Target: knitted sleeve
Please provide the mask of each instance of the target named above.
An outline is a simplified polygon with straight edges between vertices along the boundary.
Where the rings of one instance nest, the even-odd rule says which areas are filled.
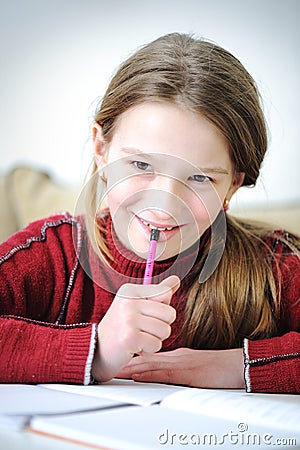
[[[300,393],[300,333],[294,332],[290,332],[282,336],[273,338],[255,341],[251,341],[245,340],[244,346],[245,366],[245,379],[247,392],[284,393]]]
[[[96,324],[55,325],[13,317],[0,318],[0,345],[1,349],[0,370],[0,383],[40,383],[57,382],[66,383],[89,384],[91,380],[91,368],[96,342]]]
[[[21,383],[62,382],[89,384],[90,380],[91,365],[96,344],[96,324],[88,323],[74,323],[64,324],[64,318],[69,302],[70,296],[79,297],[81,293],[78,281],[78,264],[76,246],[80,246],[79,224],[70,216],[65,214],[32,223],[28,227],[14,235],[0,246],[0,382]]]
[[[300,393],[300,262],[299,255],[291,252],[286,252],[280,244],[278,247],[278,257],[281,274],[280,278],[281,290],[281,316],[279,326],[280,331],[279,336],[260,340],[244,340],[245,381],[247,392],[299,393]]]

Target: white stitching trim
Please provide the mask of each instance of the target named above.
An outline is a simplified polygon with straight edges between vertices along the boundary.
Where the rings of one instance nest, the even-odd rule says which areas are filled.
[[[82,229],[80,223],[74,218],[67,213],[63,213],[64,217],[59,219],[55,221],[48,221],[44,223],[40,230],[40,236],[32,236],[26,239],[24,243],[11,248],[7,253],[0,258],[0,265],[8,260],[15,254],[19,251],[24,250],[29,248],[33,242],[37,242],[41,243],[46,241],[46,232],[48,228],[52,228],[57,227],[61,225],[68,224],[72,226],[76,226],[77,232],[77,240],[76,257],[75,262],[70,275],[67,288],[62,303],[59,313],[55,322],[57,326],[64,316],[65,311],[73,284],[76,272],[78,267],[79,261],[78,255],[81,249],[82,243]],[[52,215],[54,216],[58,214]]]
[[[63,224],[78,225],[78,223],[75,219],[70,216],[70,217],[61,218],[61,219],[54,221],[45,222],[41,228],[39,237],[34,236],[28,237],[23,244],[13,247],[4,255],[0,257],[0,265],[5,262],[16,253],[21,250],[28,249],[33,242],[44,242],[46,239],[46,229],[59,226]]]
[[[4,319],[13,320],[18,320],[31,324],[36,324],[40,326],[48,327],[56,329],[66,329],[82,327],[86,327],[90,325],[92,323],[88,322],[77,322],[69,324],[57,324],[50,322],[43,322],[38,320],[26,318],[26,317],[11,315],[7,315],[3,314],[5,315],[0,315],[0,318]]]
[[[86,363],[84,376],[84,380],[83,384],[85,385],[89,385],[91,381],[92,377],[91,374],[92,364],[96,347],[97,337],[97,324],[93,324],[92,327],[91,337],[89,350]]]
[[[59,314],[55,322],[57,324],[62,320],[67,306],[71,290],[72,289],[75,276],[79,263],[79,254],[81,250],[82,244],[82,229],[80,223],[76,221],[73,219],[72,225],[76,225],[77,233],[76,253],[76,257],[75,261],[69,280],[67,288]]]
[[[244,372],[244,376],[246,388],[246,392],[251,392],[251,386],[250,371],[250,367],[249,360],[250,360],[249,356],[248,339],[244,339],[244,344],[243,348],[244,356],[244,366],[245,364]]]

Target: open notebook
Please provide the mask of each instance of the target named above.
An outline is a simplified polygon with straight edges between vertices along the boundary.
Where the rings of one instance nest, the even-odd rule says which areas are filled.
[[[166,396],[183,388],[175,386],[152,383],[138,383],[131,380],[118,380],[116,379],[98,386],[85,386],[61,384],[27,385],[29,384],[0,384],[0,426],[9,427],[12,429],[20,430],[26,426],[31,421],[34,416],[43,416],[60,415],[88,411],[100,410],[117,407],[123,407],[127,405],[151,405],[159,402]]]
[[[104,398],[123,402],[123,406],[119,405],[109,409],[71,414],[52,416],[34,416],[30,423],[30,430],[87,444],[97,447],[104,447],[123,450],[170,448],[168,449],[211,447],[243,449],[248,448],[276,448],[281,445],[285,448],[300,448],[300,397],[296,395],[258,394],[247,394],[242,391],[232,391],[187,388],[163,385],[154,385],[146,383],[136,383],[126,380],[114,380],[99,386],[43,385],[46,389],[55,391],[56,393],[66,391],[75,395],[96,398]]]

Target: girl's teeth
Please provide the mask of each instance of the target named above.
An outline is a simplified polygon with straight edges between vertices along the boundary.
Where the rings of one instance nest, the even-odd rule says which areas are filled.
[[[170,230],[174,227],[166,227],[164,228],[160,227],[156,227],[150,224],[149,225],[150,229],[158,229],[160,231]]]
[[[159,231],[172,230],[173,227],[156,227],[151,224],[144,221],[141,221],[152,230],[153,229],[158,229]]]

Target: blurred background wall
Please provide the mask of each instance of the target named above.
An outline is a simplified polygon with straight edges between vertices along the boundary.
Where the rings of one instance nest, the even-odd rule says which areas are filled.
[[[244,188],[235,196],[237,204],[246,205],[259,204],[263,205],[300,202],[300,130],[299,71],[300,4],[299,0],[148,0],[108,0],[0,0],[0,171],[4,172],[19,164],[28,164],[48,171],[57,179],[76,186],[80,186],[92,158],[92,148],[90,138],[90,126],[96,101],[103,95],[112,74],[120,62],[141,45],[163,34],[174,31],[189,32],[205,37],[226,48],[239,58],[257,81],[264,101],[264,108],[270,131],[270,145],[259,182],[254,189]]]

